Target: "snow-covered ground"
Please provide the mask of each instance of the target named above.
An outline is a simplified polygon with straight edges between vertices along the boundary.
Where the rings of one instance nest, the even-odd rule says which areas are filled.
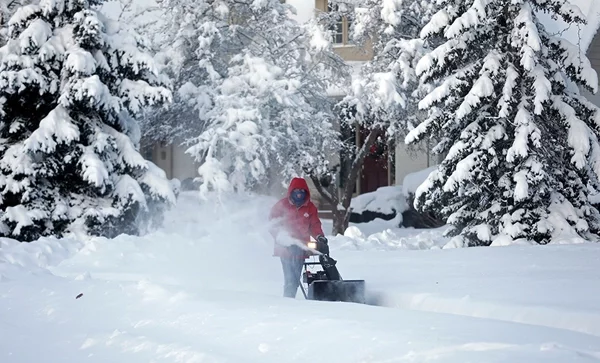
[[[365,278],[373,305],[304,301],[300,292],[296,300],[281,298],[281,274],[279,261],[271,256],[272,248],[265,221],[272,199],[248,199],[220,205],[199,202],[194,196],[186,192],[163,230],[141,238],[122,236],[113,240],[99,239],[84,241],[45,239],[29,244],[0,240],[0,363],[70,362],[329,362],[596,362],[600,360],[600,246],[593,244],[445,249],[441,231],[386,230],[386,222],[376,221],[349,229],[348,236],[331,238],[332,252],[345,279]],[[379,237],[368,236],[378,231]]]

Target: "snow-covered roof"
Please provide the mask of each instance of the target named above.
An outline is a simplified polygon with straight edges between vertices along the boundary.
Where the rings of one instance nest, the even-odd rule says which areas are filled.
[[[584,16],[587,18],[587,24],[580,26],[572,25],[570,26],[561,20],[554,20],[545,13],[538,14],[540,20],[544,25],[548,31],[554,34],[557,33],[563,38],[574,44],[580,46],[582,52],[586,53],[588,48],[597,32],[600,27],[600,0],[569,0],[570,3],[579,7]]]

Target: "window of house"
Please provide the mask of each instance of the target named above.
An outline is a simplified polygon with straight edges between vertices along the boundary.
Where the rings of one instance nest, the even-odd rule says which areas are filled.
[[[335,24],[330,27],[330,29],[333,33],[333,38],[332,40],[334,44],[342,45],[351,43],[350,40],[349,31],[351,27],[351,21],[342,16]],[[327,5],[328,12],[337,11],[337,5],[328,2]]]
[[[333,40],[334,44],[343,44],[343,23],[341,22],[337,22],[334,26],[332,30],[334,31],[333,36]]]
[[[350,33],[352,25],[352,20],[348,19],[346,19],[346,44],[353,44]]]

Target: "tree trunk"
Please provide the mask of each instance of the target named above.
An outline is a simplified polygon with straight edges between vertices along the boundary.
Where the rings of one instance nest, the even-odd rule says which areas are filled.
[[[336,235],[340,234],[343,235],[346,229],[348,228],[350,215],[350,210],[339,210],[333,213],[333,223],[332,234]]]
[[[333,217],[333,224],[332,233],[334,236],[338,234],[343,234],[348,227],[351,213],[350,206],[354,187],[359,176],[365,159],[371,147],[382,133],[378,128],[371,129],[365,141],[356,154],[349,173],[345,180],[345,185],[342,191],[340,200],[336,184],[336,177],[328,191],[320,182],[319,176],[311,175],[311,178],[321,196],[329,203]]]

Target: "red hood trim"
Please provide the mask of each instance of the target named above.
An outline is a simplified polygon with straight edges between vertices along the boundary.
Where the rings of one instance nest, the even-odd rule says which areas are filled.
[[[287,196],[288,200],[291,195],[292,190],[297,189],[303,189],[307,191],[307,198],[305,204],[309,202],[311,198],[310,191],[310,190],[306,181],[304,178],[293,178],[289,185],[287,193]]]

